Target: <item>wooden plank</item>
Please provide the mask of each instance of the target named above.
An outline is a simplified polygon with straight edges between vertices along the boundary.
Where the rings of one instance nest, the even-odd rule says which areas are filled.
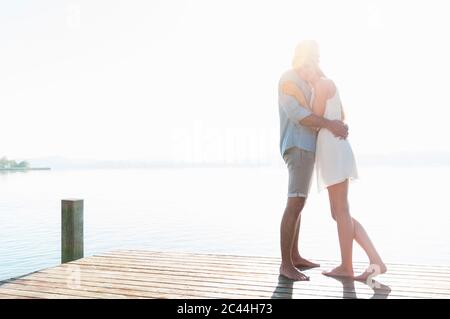
[[[383,283],[391,286],[382,285],[379,289],[373,289],[363,283],[349,281],[343,282],[322,275],[320,269],[311,269],[304,272],[312,279],[308,282],[292,282],[278,276],[279,258],[272,257],[244,256],[167,252],[156,252],[119,250],[82,259],[33,273],[14,280],[0,283],[0,298],[97,298],[175,298],[179,299],[196,298],[362,298],[450,298],[450,276],[445,267],[395,265],[389,269],[389,273],[382,276]],[[68,281],[75,271],[79,279],[79,285],[69,286]],[[357,262],[355,269],[362,271],[365,265]],[[322,261],[323,266],[332,266],[332,261]]]
[[[311,289],[316,290],[331,289],[325,287],[329,287],[338,291],[342,290],[341,283],[333,279],[320,275],[317,278],[312,276],[312,280],[307,283],[294,283],[294,289],[297,285],[303,289]],[[419,293],[423,296],[426,292],[432,295],[450,296],[449,290],[444,291],[435,289],[415,287],[405,287],[391,286],[391,295],[412,295],[412,293]],[[266,279],[264,283],[262,280],[250,282],[253,278],[249,276],[248,278],[231,277],[231,280],[243,282],[245,279],[254,286],[267,286],[268,284],[275,288],[278,279],[274,277]],[[373,295],[373,289],[362,283],[355,283],[359,291]],[[383,290],[389,291],[389,286],[382,285],[380,289],[376,289],[378,295],[382,294]],[[186,278],[191,276],[186,274],[181,274],[177,276],[186,280]],[[229,280],[230,277],[221,276],[219,280]],[[196,276],[191,280],[205,280]],[[213,276],[209,275],[202,278],[208,278]],[[334,285],[330,284],[334,282]],[[279,288],[281,286],[277,284]],[[167,274],[174,275],[169,273]]]
[[[185,288],[184,289],[160,286],[162,285],[155,286],[153,291],[148,291],[132,289],[119,289],[108,283],[105,283],[101,286],[92,286],[85,284],[81,284],[83,290],[76,290],[81,293],[92,295],[96,295],[96,298],[111,298],[115,299],[120,298],[168,298],[183,299],[195,297],[202,298],[234,298],[238,299],[259,298],[269,298],[268,294],[261,293],[257,296],[246,294],[239,294],[231,292],[210,291],[194,290]],[[17,289],[19,285],[24,290],[32,289],[34,291],[39,291],[54,290],[56,286],[59,292],[66,290],[64,281],[60,283],[53,281],[45,280],[19,279],[19,281],[16,285]]]
[[[139,269],[145,269],[149,268],[153,269],[156,267],[175,267],[182,270],[191,270],[193,269],[207,273],[220,271],[221,272],[232,272],[242,274],[251,274],[252,276],[267,275],[267,274],[278,275],[278,269],[254,270],[244,269],[241,267],[220,267],[203,264],[199,265],[194,264],[162,263],[135,263],[137,262],[129,263],[118,263],[113,261],[103,260],[95,260],[91,259],[82,261],[79,265],[89,264],[94,265],[99,265],[104,264],[113,267],[125,267]],[[385,280],[391,277],[396,280],[413,281],[425,281],[434,282],[438,284],[442,284],[449,285],[448,281],[442,280],[440,277],[436,278],[430,278],[423,276],[390,276],[386,274],[382,276]],[[308,270],[304,272],[310,272],[313,270]]]
[[[63,275],[64,285],[65,283],[66,277],[67,276]],[[316,296],[317,298],[317,293]],[[35,274],[34,273],[34,275],[35,275]],[[52,286],[53,288],[53,285]],[[234,294],[235,294],[235,293],[234,292]],[[320,296],[320,295],[319,294],[319,296]],[[253,296],[252,295],[252,297],[253,297]],[[336,297],[336,296],[335,295],[335,297]]]
[[[153,260],[160,259],[165,259],[173,261],[178,260],[191,260],[193,259],[199,262],[202,261],[209,261],[213,263],[218,263],[222,264],[225,263],[239,265],[248,265],[254,267],[255,265],[266,266],[274,266],[279,265],[280,261],[278,260],[275,262],[256,263],[251,259],[238,260],[234,259],[226,259],[220,258],[223,256],[210,257],[186,255],[184,256],[174,256],[160,255],[144,256],[146,255],[138,256],[131,256],[115,253],[109,253],[107,254],[98,255],[98,257],[108,257],[125,258],[137,260],[145,260],[149,259]],[[391,268],[389,264],[389,272],[399,273],[400,270],[402,274],[405,270],[413,273],[418,272],[422,274],[426,272],[433,274],[441,274],[445,275],[450,276],[450,271],[446,272],[441,270],[425,269],[418,268],[414,269],[411,269],[407,267],[401,268]],[[336,262],[325,261],[327,262],[322,262],[322,266],[331,266],[336,264]],[[356,265],[355,269],[359,269],[364,270],[367,264],[363,265]]]
[[[60,286],[53,286],[49,283],[44,283],[38,286],[32,284],[32,282],[22,278],[6,284],[0,288],[0,293],[5,289],[12,289],[25,291],[30,292],[34,292],[38,294],[49,294],[53,295],[49,298],[57,298],[61,299],[68,298],[126,298],[126,296],[122,296],[118,294],[101,293],[93,291],[86,291],[82,289],[74,289],[68,288],[66,283]]]
[[[364,286],[356,288],[358,285],[352,288],[348,287],[343,290],[342,286],[318,285],[310,282],[297,286],[293,286],[293,283],[284,283],[280,284],[275,281],[263,284],[249,281],[245,282],[231,281],[224,279],[220,279],[208,280],[208,278],[191,277],[187,275],[183,276],[164,275],[140,276],[136,274],[130,275],[120,272],[86,272],[83,268],[82,278],[83,282],[88,281],[90,282],[105,281],[109,283],[116,283],[125,284],[131,286],[153,286],[158,283],[177,284],[188,284],[193,287],[197,286],[212,287],[224,287],[233,289],[235,291],[245,290],[264,291],[272,292],[276,290],[280,293],[286,294],[286,297],[293,293],[315,295],[319,291],[324,291],[340,295],[345,289],[345,293],[358,293],[358,296],[362,296],[371,297],[375,295],[381,298],[389,295],[401,297],[421,297],[438,298],[444,296],[450,296],[450,292],[446,294],[429,291],[421,291],[419,292],[411,290],[407,291],[403,290],[399,290],[393,293],[389,290],[381,288],[374,291],[368,287]],[[42,279],[49,278],[65,278],[65,273],[61,272],[54,271],[41,274],[35,274],[29,278],[38,278],[42,275]]]
[[[259,263],[253,259],[249,258],[245,259],[239,258],[241,259],[227,258],[224,256],[219,255],[212,257],[207,257],[203,255],[195,256],[191,254],[182,256],[176,255],[156,254],[145,256],[147,255],[141,255],[133,256],[127,255],[120,253],[113,252],[99,255],[96,257],[119,257],[138,260],[143,259],[153,259],[157,258],[164,259],[162,258],[171,259],[179,259],[183,260],[188,259],[194,259],[199,261],[206,260],[214,261],[222,263],[226,263],[228,261],[235,264],[247,264],[267,266],[268,265],[279,265],[280,261],[279,259]],[[369,264],[363,264],[359,263],[361,264],[356,264],[356,268],[360,267],[361,269],[365,268]],[[336,262],[328,261],[324,261],[323,264],[327,264],[331,265],[336,264]],[[405,269],[410,270],[409,266],[402,268],[392,268],[397,270],[401,270]],[[426,269],[418,268],[417,270],[423,271],[421,270],[433,271],[433,269]],[[435,271],[442,273],[450,273],[438,270]],[[416,269],[413,269],[414,272]]]
[[[315,282],[323,280],[333,280],[335,279],[330,279],[320,274],[308,274],[311,275],[312,282]],[[249,279],[256,280],[254,274],[238,273],[240,274],[236,274],[240,276],[245,276]],[[180,267],[176,267],[171,269],[167,269],[167,271],[171,271],[173,272],[180,271]],[[147,267],[141,268],[137,267],[133,267],[136,271],[140,271],[140,272],[144,271]],[[123,269],[130,270],[127,268],[120,267],[118,268],[114,265],[108,265],[108,266],[110,270],[113,266],[117,269]],[[216,271],[215,273],[219,275],[223,276],[224,271]],[[211,272],[204,275],[207,276],[211,276]],[[237,275],[234,273],[228,272],[228,274]],[[383,283],[388,284],[385,280],[383,280]],[[418,286],[418,284],[414,284],[416,285],[412,285],[413,287]],[[203,272],[205,271],[199,271],[201,272],[199,273]],[[440,283],[436,283],[434,284],[438,284]],[[419,290],[419,288],[416,289]]]
[[[235,293],[242,293],[259,296],[259,292],[266,292],[273,293],[274,289],[278,288],[278,292],[283,294],[287,297],[294,292],[300,294],[317,295],[316,292],[320,289],[295,289],[291,287],[277,287],[275,283],[271,285],[262,285],[242,284],[232,283],[224,281],[209,281],[203,280],[201,281],[185,277],[182,278],[174,276],[156,276],[144,278],[128,277],[121,274],[116,274],[113,276],[103,276],[98,273],[94,275],[83,274],[83,282],[89,281],[93,284],[97,282],[103,282],[99,278],[103,279],[109,283],[114,283],[124,285],[128,287],[143,287],[145,288],[166,285],[179,288],[181,284],[181,288],[188,284],[189,289],[197,289],[197,287],[203,287],[208,288],[210,292],[211,289],[223,291],[230,289]],[[54,273],[50,274],[46,274],[41,278],[62,278]],[[342,289],[332,290],[327,288],[326,292],[336,292],[341,293]],[[39,275],[31,277],[34,278],[39,278]]]
[[[170,272],[159,272],[155,271],[148,273],[136,272],[131,274],[123,271],[113,271],[109,268],[102,271],[88,267],[83,267],[81,273],[83,280],[88,276],[94,276],[97,278],[121,278],[136,281],[144,281],[154,280],[155,278],[168,279],[172,281],[181,280],[186,282],[191,281],[211,285],[217,283],[223,283],[257,287],[299,288],[303,290],[305,286],[315,289],[323,289],[328,286],[332,290],[336,289],[342,291],[342,284],[336,280],[323,276],[316,280],[315,279],[307,283],[302,283],[298,285],[291,282],[285,281],[279,282],[278,277],[273,276],[267,277],[263,280],[256,281],[251,278],[228,276],[218,275],[220,276],[206,276],[203,274],[181,273],[176,271]],[[429,293],[446,296],[450,296],[450,289],[437,289],[434,287],[410,287],[406,286],[402,287],[396,285],[394,290],[387,287],[383,286],[377,290],[378,294],[391,293],[394,295],[406,295],[409,293]],[[365,293],[373,294],[373,289],[363,284],[357,283],[358,291]],[[64,275],[67,271],[55,269],[50,271],[45,271],[42,273]]]
[[[266,260],[270,262],[274,262],[279,263],[281,259],[279,257],[269,256],[250,256],[240,255],[213,253],[200,253],[167,251],[163,252],[159,251],[133,250],[118,249],[107,253],[125,253],[130,256],[139,255],[147,255],[152,254],[156,255],[177,256],[181,256],[188,255],[201,257],[202,256],[214,258],[218,257],[238,260],[236,259],[241,259],[245,260],[254,259],[263,261]],[[447,270],[450,272],[450,265],[437,265],[421,264],[399,263],[390,263],[388,264],[394,267],[397,266],[417,267],[426,269],[429,268],[439,268]],[[366,265],[366,262],[356,261],[355,260],[354,264],[363,266]],[[328,260],[318,259],[314,259],[315,261],[320,262],[331,262]]]
[[[217,274],[221,276],[228,275],[232,275],[250,278],[251,279],[257,281],[261,278],[263,278],[268,275],[261,274],[255,275],[256,274],[227,271],[219,270],[196,270],[192,268],[171,267],[165,266],[166,270],[170,272],[179,272],[183,275],[183,272],[202,273],[206,276]],[[141,267],[119,266],[112,264],[106,266],[110,269],[121,270],[125,269],[128,270],[132,270],[140,272],[148,270],[157,270],[161,268],[155,267]],[[326,277],[319,273],[308,273],[313,281],[322,280],[330,280],[330,278]],[[432,284],[446,289],[448,289],[449,286],[438,282]],[[412,286],[417,286],[421,283],[418,279],[414,282],[410,282]],[[278,278],[278,273],[274,273],[270,275]],[[404,283],[407,287],[410,281],[404,281]],[[383,278],[383,282],[391,282],[384,279]],[[95,264],[91,264],[91,266],[96,266]]]
[[[8,287],[3,287],[5,286],[0,287],[0,292],[3,293],[12,295],[25,298],[51,299],[92,299],[92,298],[77,296],[79,295],[74,295],[66,294],[66,295],[54,293],[49,292],[40,290],[28,290],[22,285],[14,285],[12,284]]]
[[[148,278],[148,280],[133,280],[129,278],[124,278],[119,274],[114,277],[116,278],[108,277],[102,277],[97,275],[91,276],[83,274],[82,284],[97,287],[104,287],[106,282],[107,287],[113,287],[121,289],[130,289],[147,292],[149,288],[166,288],[190,291],[191,290],[213,292],[219,291],[222,292],[227,292],[227,289],[220,289],[223,288],[230,288],[230,285],[222,285],[219,283],[210,284],[202,282],[194,282],[187,280],[179,279],[169,280],[165,280],[157,278]],[[47,280],[50,282],[61,282],[64,280],[64,276],[60,276],[55,273],[47,274],[35,274],[26,279],[34,279]],[[240,286],[234,285],[235,290],[231,291],[237,294],[253,295],[252,291],[245,286]],[[108,279],[106,280],[99,280],[99,278]],[[265,290],[261,289],[256,292],[263,291]],[[201,287],[207,288],[204,291]],[[255,295],[259,295],[257,292]]]
[[[180,267],[195,267],[198,269],[219,269],[223,271],[250,272],[256,274],[278,274],[278,269],[273,267],[251,266],[239,266],[228,264],[221,264],[206,262],[199,263],[194,261],[184,260],[179,260]],[[138,260],[115,258],[91,256],[82,260],[86,263],[91,262],[95,263],[96,262],[106,263],[110,265],[115,265],[119,264],[125,266],[146,266],[149,262],[143,262]],[[450,284],[450,278],[445,276],[440,276],[424,274],[392,273],[387,273],[382,276],[391,277],[401,277],[407,279],[420,278],[420,280],[447,282]],[[174,262],[157,260],[157,264],[163,266],[169,266],[174,264]]]
[[[192,271],[181,271],[177,268],[167,268],[161,269],[157,267],[153,268],[147,268],[144,270],[135,270],[127,268],[118,268],[104,267],[92,265],[83,265],[82,270],[83,272],[104,273],[118,273],[129,274],[138,278],[142,276],[145,278],[149,276],[158,275],[166,275],[182,277],[198,278],[200,280],[207,278],[213,280],[224,279],[239,282],[250,282],[254,284],[271,284],[278,281],[279,275],[265,275],[255,276],[251,274],[246,275],[239,275],[224,273],[208,273]],[[450,285],[440,286],[432,283],[430,284],[426,282],[415,282],[413,286],[417,289],[430,289],[444,293],[450,293]],[[317,276],[318,280],[316,280],[316,276],[314,273],[312,282],[313,286],[316,282],[320,285],[324,285],[339,286],[341,285],[335,280],[324,276],[320,274]],[[398,289],[405,287],[407,288],[411,286],[411,282],[393,281],[389,281]],[[55,268],[50,271],[57,271]]]
[[[245,267],[259,267],[261,268],[279,266],[279,261],[267,263],[255,263],[250,260],[221,259],[221,256],[214,257],[194,256],[190,255],[182,256],[171,256],[154,254],[150,256],[131,256],[115,253],[105,253],[107,254],[96,255],[96,257],[116,258],[121,259],[127,259],[135,261],[159,260],[166,261],[176,262],[193,261],[197,263],[208,262],[208,264],[233,265],[241,265]],[[393,269],[389,268],[389,273],[394,274],[403,274],[406,272],[413,274],[419,274],[421,277],[425,272],[433,276],[442,276],[450,278],[450,272],[428,270],[422,269],[410,269],[406,267],[402,269]],[[337,262],[326,261],[321,264],[322,268],[335,266]],[[363,266],[357,265],[354,270],[360,271],[364,271],[368,265],[367,264]]]
[[[157,298],[161,298],[160,292],[163,292],[171,298],[176,298],[174,295],[180,299],[191,298],[194,296],[201,298],[228,298],[245,299],[252,298],[256,299],[267,298],[271,298],[275,292],[271,290],[267,291],[254,291],[248,290],[242,291],[230,288],[218,287],[204,287],[188,285],[180,283],[167,283],[159,281],[152,286],[139,287],[128,284],[126,285],[108,282],[109,283],[84,281],[81,285],[84,292],[93,292],[105,294],[110,294],[117,293],[121,296],[133,298],[137,297],[142,298],[155,297],[156,292],[159,294]],[[336,293],[325,291],[318,291],[310,293],[301,293],[293,292],[292,294],[278,293],[278,298],[318,298],[325,297],[342,298],[343,295],[346,298],[350,298],[354,295],[344,292]],[[64,279],[48,277],[42,280],[36,279],[21,279],[20,282],[28,287],[32,286],[36,286],[40,289],[53,289],[52,287],[64,288],[65,284]]]
[[[0,293],[0,299],[39,299],[34,297],[30,297],[18,296],[18,295],[14,293],[12,294],[7,294],[6,292],[4,293]]]

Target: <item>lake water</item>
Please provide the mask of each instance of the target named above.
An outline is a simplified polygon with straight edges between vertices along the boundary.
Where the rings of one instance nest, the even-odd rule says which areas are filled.
[[[259,168],[122,169],[36,171],[0,174],[0,280],[60,264],[60,212],[61,198],[84,198],[85,240],[85,256],[119,248],[279,256],[279,225],[285,203],[287,172],[283,167]],[[350,193],[351,213],[364,224],[386,262],[450,265],[450,209],[448,188],[445,182],[450,180],[450,167],[419,168],[359,167],[361,179],[351,185]],[[326,192],[318,193],[314,183],[303,217],[300,239],[302,255],[315,259],[339,259],[339,254],[336,227],[330,216]],[[355,245],[355,260],[366,261],[360,248]]]

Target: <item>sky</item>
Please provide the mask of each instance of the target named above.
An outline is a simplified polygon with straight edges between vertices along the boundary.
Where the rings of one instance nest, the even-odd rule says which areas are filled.
[[[321,64],[324,71],[338,85],[350,129],[350,141],[357,155],[371,154],[380,155],[396,152],[450,152],[448,123],[450,108],[447,86],[450,67],[449,20],[446,15],[446,1],[303,1],[171,0],[131,1],[96,0],[82,1],[12,1],[0,0],[0,154],[13,158],[31,158],[49,156],[76,158],[189,162],[245,162],[280,161],[277,86],[280,75],[289,68],[295,46],[303,39],[315,39],[321,47]]]

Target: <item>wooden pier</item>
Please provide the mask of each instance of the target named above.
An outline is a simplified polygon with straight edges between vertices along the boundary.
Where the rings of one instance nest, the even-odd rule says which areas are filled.
[[[388,273],[377,277],[377,282],[369,284],[348,280],[338,280],[322,276],[321,271],[335,265],[337,262],[321,261],[321,267],[304,271],[312,279],[308,282],[293,282],[278,276],[279,258],[265,257],[173,252],[161,252],[125,250],[118,250],[80,259],[51,268],[42,270],[17,278],[0,282],[0,298],[175,298],[300,298],[450,298],[450,266],[437,266],[394,264],[388,264],[389,269]],[[357,271],[363,270],[363,264],[356,264]]]
[[[339,280],[323,276],[322,271],[337,265],[339,262],[320,260],[321,267],[303,271],[312,279],[307,282],[293,282],[278,275],[280,259],[273,257],[248,256],[129,250],[118,250],[84,258],[83,217],[83,199],[66,199],[61,201],[61,265],[39,271],[20,277],[0,282],[0,298],[50,298],[54,299],[83,298],[167,298],[176,299],[199,298],[232,299],[305,298],[372,298],[376,299],[397,298],[443,298],[450,299],[450,266],[413,265],[409,264],[388,264],[388,273],[380,276],[377,280],[364,283],[351,280]],[[355,273],[363,272],[365,264],[355,263]]]

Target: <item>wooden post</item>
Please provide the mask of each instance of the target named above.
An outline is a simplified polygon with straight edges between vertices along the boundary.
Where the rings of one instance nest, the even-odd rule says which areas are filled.
[[[61,211],[61,262],[64,263],[83,258],[84,253],[83,240],[83,200],[79,199],[68,199],[62,200]]]

